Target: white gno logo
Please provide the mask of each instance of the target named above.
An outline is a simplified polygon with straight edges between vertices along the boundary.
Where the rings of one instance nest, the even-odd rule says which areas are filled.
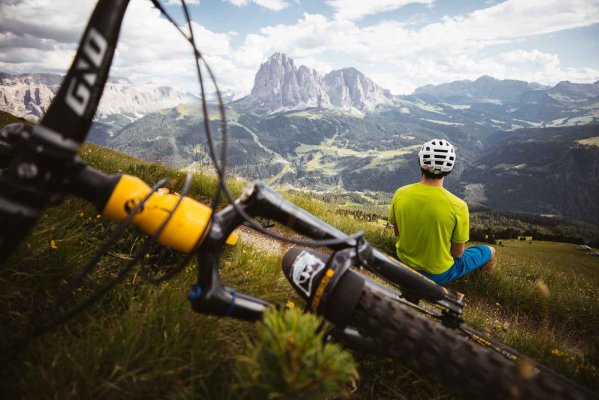
[[[107,41],[99,32],[92,27],[88,32],[83,41],[82,51],[84,56],[79,59],[75,67],[76,72],[69,84],[65,101],[68,106],[81,118],[88,104],[91,93],[91,88],[97,80],[97,71],[104,57],[107,47]]]

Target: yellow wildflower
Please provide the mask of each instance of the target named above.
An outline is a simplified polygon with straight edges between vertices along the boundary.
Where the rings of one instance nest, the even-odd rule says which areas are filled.
[[[562,351],[557,348],[553,348],[550,353],[559,357],[563,357],[566,356],[566,353]]]
[[[294,309],[295,307],[295,305],[293,301],[289,300],[288,300],[286,305],[288,309]]]
[[[56,250],[54,249],[58,249],[58,245],[57,247],[56,242],[55,240],[51,240],[50,243],[50,248]]]

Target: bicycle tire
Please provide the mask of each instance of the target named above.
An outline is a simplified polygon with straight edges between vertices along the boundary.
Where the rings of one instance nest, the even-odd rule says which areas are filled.
[[[409,368],[423,375],[438,381],[453,393],[464,398],[507,399],[595,399],[599,397],[585,388],[557,374],[545,370],[539,373],[523,373],[525,368],[503,357],[499,354],[469,340],[457,331],[447,328],[437,321],[427,317],[391,298],[380,287],[367,283],[362,287],[362,291],[349,325],[358,331],[362,337],[368,338],[370,348],[381,354],[400,359]]]

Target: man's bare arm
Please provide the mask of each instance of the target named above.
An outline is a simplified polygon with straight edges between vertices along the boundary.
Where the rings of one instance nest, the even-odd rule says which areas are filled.
[[[395,236],[398,237],[399,235],[399,231],[397,225],[393,224],[391,224],[393,227]]]
[[[463,253],[465,248],[465,244],[463,243],[456,243],[452,242],[451,245],[451,254],[452,256],[457,258],[461,257]]]

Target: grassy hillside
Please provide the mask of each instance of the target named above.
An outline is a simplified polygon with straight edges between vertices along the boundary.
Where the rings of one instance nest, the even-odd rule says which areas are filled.
[[[263,340],[256,325],[228,319],[202,316],[191,311],[186,295],[197,276],[191,263],[183,272],[165,284],[154,286],[144,282],[136,268],[98,304],[67,324],[33,341],[0,371],[0,398],[196,398],[217,399],[238,398],[248,383],[248,369],[256,372],[256,365],[248,361],[256,348],[248,345]],[[478,274],[453,285],[469,298],[466,317],[477,327],[586,385],[599,390],[599,342],[596,337],[599,327],[599,288],[597,278],[599,259],[579,252],[574,245],[544,242],[505,241],[500,248],[496,270],[492,275]],[[70,277],[74,276],[116,226],[98,217],[98,212],[80,200],[70,198],[62,205],[48,211],[23,245],[0,269],[0,332],[5,346],[10,346],[26,334],[33,321],[43,317]],[[242,242],[227,251],[222,262],[222,280],[229,286],[275,303],[285,304],[290,300],[299,308],[303,305],[281,273],[280,258],[257,250]],[[354,399],[404,398],[416,399],[448,398],[442,387],[407,370],[399,361],[355,353],[360,379],[350,397]],[[141,161],[89,144],[82,149],[82,157],[94,167],[110,172],[121,171],[139,176],[150,184],[164,177],[171,178],[171,187],[179,187],[183,175],[177,171]],[[391,251],[393,244],[391,232],[374,223],[333,212],[335,207],[300,193],[288,194],[289,199],[344,231],[366,230],[369,242],[386,251]],[[143,239],[131,228],[93,272],[91,278],[66,305],[70,307],[114,277],[136,252]],[[191,192],[192,197],[207,201],[217,186],[212,175],[196,175]],[[158,256],[160,250],[154,248],[147,256],[151,260]],[[233,186],[235,194],[240,194],[241,182]]]
[[[24,119],[16,117],[9,113],[2,111],[0,111],[0,127],[4,127],[6,125],[14,123],[21,123],[28,122],[24,120]]]

